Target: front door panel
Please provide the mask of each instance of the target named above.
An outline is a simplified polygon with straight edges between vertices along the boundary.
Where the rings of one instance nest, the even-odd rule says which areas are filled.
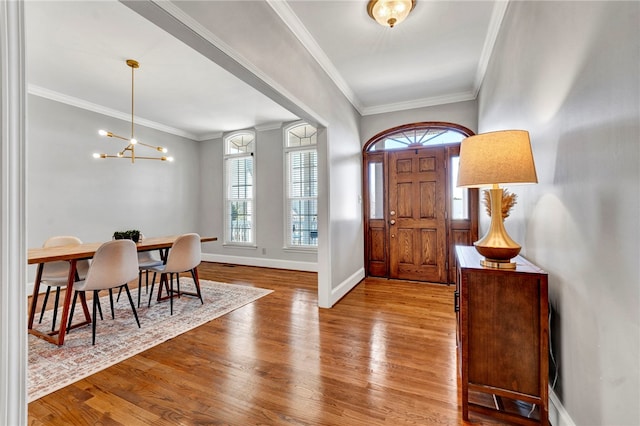
[[[446,259],[446,218],[445,213],[446,201],[444,157],[444,149],[440,147],[393,152],[389,152],[389,196],[388,217],[390,278],[437,282],[447,282]]]

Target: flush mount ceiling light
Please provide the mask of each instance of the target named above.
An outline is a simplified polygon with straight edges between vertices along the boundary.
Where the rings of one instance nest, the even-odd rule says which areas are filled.
[[[392,28],[403,21],[415,7],[416,0],[369,0],[367,7],[367,11],[370,17],[381,25]]]
[[[158,157],[140,156],[136,156],[135,151],[135,146],[141,146],[153,149],[162,153],[166,153],[167,149],[163,147],[146,144],[136,140],[134,136],[134,73],[135,69],[139,68],[139,63],[135,60],[129,59],[125,62],[131,69],[131,134],[130,139],[105,130],[99,130],[98,133],[102,136],[110,137],[120,139],[128,142],[128,145],[122,150],[115,155],[109,155],[102,153],[94,153],[93,157],[98,159],[103,158],[123,158],[130,159],[133,164],[136,159],[144,159],[166,161],[173,161],[173,157],[162,156]]]

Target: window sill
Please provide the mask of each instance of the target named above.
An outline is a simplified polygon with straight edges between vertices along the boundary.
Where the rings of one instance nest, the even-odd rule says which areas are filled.
[[[317,247],[283,247],[283,251],[288,252],[309,253],[317,253],[318,250]]]
[[[256,250],[258,246],[251,244],[238,244],[228,243],[224,243],[222,246],[225,248],[234,248],[241,249]]]

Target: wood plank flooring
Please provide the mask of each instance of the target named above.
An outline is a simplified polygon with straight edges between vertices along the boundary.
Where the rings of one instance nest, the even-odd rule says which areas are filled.
[[[316,273],[203,263],[199,268],[200,278],[273,289],[273,293],[253,303],[29,404],[29,425],[343,425],[462,425],[456,374],[455,317],[452,304],[454,287],[370,278],[361,283],[331,309],[317,309]],[[501,424],[475,416],[470,424]]]

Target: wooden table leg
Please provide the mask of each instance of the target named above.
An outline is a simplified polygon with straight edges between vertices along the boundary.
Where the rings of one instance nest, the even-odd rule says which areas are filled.
[[[77,259],[72,259],[70,262],[69,274],[68,279],[67,288],[65,292],[65,296],[59,332],[58,335],[58,345],[61,346],[64,344],[64,338],[66,333],[67,323],[68,318],[71,299],[71,296],[73,292],[73,286],[75,279],[77,263]]]
[[[38,264],[36,277],[34,282],[33,291],[30,309],[29,314],[28,325],[28,329],[32,329],[34,320],[39,291],[40,284],[44,266],[44,263]]]
[[[28,332],[51,343],[61,346],[64,342],[64,338],[67,330],[67,324],[71,299],[76,272],[76,259],[70,260],[70,265],[67,285],[63,306],[62,316],[60,322],[60,329],[49,334],[40,332],[39,330],[33,329],[33,321],[35,314],[35,305],[32,301],[32,311],[30,315],[29,327]],[[40,266],[38,274],[36,279],[38,284],[34,290],[35,297],[37,297],[37,293],[42,273]],[[56,338],[52,337],[57,334]]]

